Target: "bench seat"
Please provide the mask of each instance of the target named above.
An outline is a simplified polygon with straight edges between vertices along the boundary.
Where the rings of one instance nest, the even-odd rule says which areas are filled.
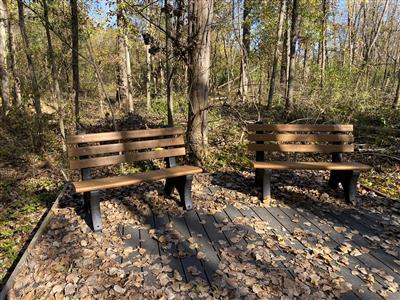
[[[355,162],[302,162],[280,161],[273,161],[263,162],[253,161],[253,165],[255,169],[261,169],[284,170],[292,169],[315,170],[368,170],[372,168],[370,166]]]
[[[170,168],[166,168],[157,170],[150,171],[143,173],[139,173],[127,175],[101,178],[81,181],[72,183],[75,189],[75,192],[87,192],[108,189],[138,184],[148,181],[155,181],[163,179],[183,176],[193,174],[201,173],[203,169],[193,166],[183,165]]]

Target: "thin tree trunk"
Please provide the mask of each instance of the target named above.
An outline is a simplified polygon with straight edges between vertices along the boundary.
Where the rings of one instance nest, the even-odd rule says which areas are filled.
[[[145,44],[146,58],[146,107],[147,111],[149,111],[151,107],[151,83],[152,77],[151,79],[152,66],[152,62],[151,55],[149,51],[150,47],[150,44],[146,45]],[[150,18],[151,16],[150,5],[149,0],[147,0],[145,5],[148,5],[147,9],[147,17]],[[146,22],[146,30],[147,32],[151,31],[151,24],[148,23],[150,22]]]
[[[118,63],[117,86],[118,86],[117,93],[117,98],[120,104],[122,103],[122,106],[129,111],[133,111],[133,101],[130,88],[130,80],[129,76],[130,60],[128,61],[129,57],[130,58],[128,46],[127,42],[126,23],[124,12],[122,5],[121,0],[117,0],[117,16],[118,38]]]
[[[53,96],[56,100],[58,111],[59,126],[60,132],[62,139],[62,147],[64,152],[66,151],[65,136],[64,118],[62,97],[59,85],[57,68],[56,65],[54,52],[50,30],[50,26],[48,14],[48,9],[47,0],[42,0],[44,16],[45,28],[48,46],[48,57],[50,62],[52,82],[52,88]]]
[[[296,47],[298,32],[298,0],[293,0],[292,16],[291,27],[291,36],[290,49],[289,70],[288,85],[286,101],[285,106],[287,111],[290,112],[293,110],[293,99],[294,87],[293,89],[295,66],[295,57]]]
[[[211,28],[211,22],[213,14],[213,0],[189,0],[189,33],[188,37],[190,45],[194,45],[188,53],[189,58],[188,81],[189,107],[188,120],[187,137],[191,153],[196,164],[201,164],[207,152],[208,140],[207,134],[208,132],[208,103],[210,64],[210,50]]]
[[[12,92],[13,104],[15,107],[19,107],[22,103],[21,89],[20,84],[20,79],[17,72],[15,55],[16,51],[15,48],[14,31],[13,31],[11,19],[8,13],[8,9],[6,5],[6,12],[8,16],[8,25],[7,23],[8,31],[8,39],[9,55],[10,65],[12,76]],[[2,0],[6,4],[7,6],[7,0]]]
[[[307,63],[308,55],[308,47],[309,41],[307,40],[305,40],[304,44],[304,48],[303,65],[303,81],[306,81],[308,77],[308,67]]]
[[[326,61],[327,56],[325,55],[327,54],[326,47],[326,34],[327,30],[326,26],[327,20],[327,0],[322,0],[322,10],[321,25],[321,29],[320,50],[320,87],[323,88],[324,84],[325,75]]]
[[[397,109],[399,108],[400,100],[400,69],[398,72],[398,80],[397,84],[396,93],[393,101],[392,106],[393,109]]]
[[[243,10],[242,31],[242,35],[241,56],[240,79],[240,88],[239,90],[242,100],[245,101],[248,93],[249,78],[248,77],[248,58],[250,50],[250,31],[251,25],[249,22],[248,18],[250,11],[249,0],[243,0]],[[238,10],[240,7],[238,4]]]
[[[77,0],[70,0],[71,12],[71,20],[72,54],[72,68],[74,97],[75,117],[75,122],[76,130],[78,130],[80,126],[80,113],[79,92],[80,88],[79,67],[79,28],[78,9]]]
[[[6,0],[0,0],[0,82],[1,80],[0,89],[0,95],[2,99],[2,115],[5,116],[7,115],[9,108],[9,80],[7,68],[6,48],[7,48],[6,44],[7,38],[7,26],[8,18],[6,6]]]
[[[19,25],[21,33],[24,49],[25,54],[27,58],[28,68],[30,72],[31,81],[34,99],[35,110],[37,114],[41,114],[41,104],[40,93],[38,84],[37,79],[35,67],[33,61],[32,54],[29,41],[27,34],[25,25],[24,6],[23,0],[17,0],[18,6]]]
[[[275,49],[274,53],[272,69],[270,80],[270,84],[268,98],[268,104],[267,109],[271,109],[272,108],[274,92],[275,90],[275,83],[277,75],[278,62],[280,54],[280,50],[282,46],[282,35],[284,19],[285,14],[286,10],[286,0],[281,0],[279,19],[279,21],[277,33],[277,40]]]
[[[172,13],[169,8],[168,0],[164,0],[165,23],[165,55],[166,63],[165,61],[166,70],[165,68],[166,74],[166,93],[167,107],[167,111],[168,125],[172,127],[174,122],[173,119],[173,109],[172,86],[172,79],[173,75],[171,71],[170,64],[170,42],[168,37],[170,34],[170,18],[172,17]]]

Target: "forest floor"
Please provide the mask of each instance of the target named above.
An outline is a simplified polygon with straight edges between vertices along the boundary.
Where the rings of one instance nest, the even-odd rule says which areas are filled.
[[[273,176],[273,204],[266,208],[258,199],[259,191],[253,187],[254,173],[245,172],[203,174],[195,175],[193,187],[194,209],[186,213],[179,205],[177,194],[167,198],[163,193],[160,181],[102,193],[103,233],[93,233],[87,224],[81,198],[67,193],[61,201],[47,230],[32,251],[28,261],[21,269],[11,293],[13,299],[241,299],[347,299],[398,299],[400,278],[400,202],[394,202],[361,188],[358,208],[344,204],[341,191],[336,192],[327,187],[328,172],[283,172]]]
[[[72,178],[77,178],[77,174],[68,172],[66,159],[61,150],[61,144],[57,130],[57,121],[54,115],[46,115],[39,136],[36,132],[37,122],[25,113],[11,114],[8,124],[2,123],[0,127],[0,268],[0,287],[4,282],[8,272],[29,241],[38,223],[61,189],[65,181],[61,169]],[[209,131],[210,153],[205,168],[206,173],[236,171],[251,172],[250,158],[246,149],[246,125],[257,120],[257,110],[240,107],[232,107],[221,103],[217,103],[211,107],[209,117]],[[363,173],[360,180],[363,184],[367,185],[394,198],[400,198],[400,162],[398,150],[399,137],[379,132],[355,131],[356,146],[359,150],[348,159],[375,166],[372,171]],[[117,112],[118,129],[135,129],[149,127],[157,127],[165,124],[165,118],[160,116],[160,110],[164,116],[165,107],[155,102],[152,112],[147,113],[140,109],[127,117]],[[97,106],[88,102],[83,120],[88,132],[96,132],[113,130],[111,119],[107,117],[103,119],[95,118]],[[186,112],[182,105],[176,105],[176,126],[186,127]],[[269,123],[285,122],[277,111],[268,118]],[[150,166],[139,165],[134,168],[128,168],[122,171],[136,171]],[[122,172],[118,168],[115,172]]]

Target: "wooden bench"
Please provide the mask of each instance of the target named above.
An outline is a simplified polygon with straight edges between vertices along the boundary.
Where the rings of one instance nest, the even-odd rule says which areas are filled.
[[[298,124],[280,124],[272,125],[259,123],[248,125],[249,137],[248,151],[256,151],[256,161],[253,162],[256,174],[256,184],[262,187],[262,196],[263,200],[269,201],[271,194],[271,178],[272,170],[285,170],[296,169],[319,170],[330,170],[329,186],[336,190],[340,182],[344,190],[345,200],[349,203],[355,203],[356,195],[357,181],[361,171],[370,169],[371,167],[360,163],[343,161],[343,153],[354,151],[353,137],[351,134],[353,130],[353,125],[320,125]],[[329,153],[333,156],[331,162],[265,161],[265,152],[325,153]]]
[[[186,155],[182,128],[160,128],[152,129],[72,135],[66,138],[71,169],[81,170],[81,181],[72,183],[76,193],[83,193],[85,205],[91,219],[94,231],[101,231],[102,227],[99,200],[99,190],[123,187],[149,181],[166,179],[165,192],[169,197],[175,187],[178,191],[181,201],[185,209],[192,209],[191,189],[193,174],[201,173],[202,169],[192,166],[185,165],[177,166],[175,157]],[[92,168],[102,167],[138,161],[152,160],[153,159],[165,159],[166,168],[128,175],[99,178],[93,178]]]

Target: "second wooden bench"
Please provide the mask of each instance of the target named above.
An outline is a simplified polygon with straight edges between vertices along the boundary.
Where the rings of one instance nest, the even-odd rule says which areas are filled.
[[[329,125],[307,124],[252,124],[248,126],[249,135],[248,137],[249,141],[248,150],[256,152],[256,161],[253,162],[256,174],[256,183],[262,187],[262,198],[268,201],[271,196],[271,178],[272,170],[292,170],[296,169],[313,170],[330,170],[329,186],[336,189],[340,182],[344,190],[345,200],[349,203],[355,203],[357,188],[357,181],[361,171],[370,169],[371,167],[360,163],[343,161],[343,153],[354,151],[353,137],[351,134],[353,131],[353,125]],[[332,156],[332,161],[316,161],[312,162],[294,161],[265,161],[265,152],[325,153],[330,153]]]

